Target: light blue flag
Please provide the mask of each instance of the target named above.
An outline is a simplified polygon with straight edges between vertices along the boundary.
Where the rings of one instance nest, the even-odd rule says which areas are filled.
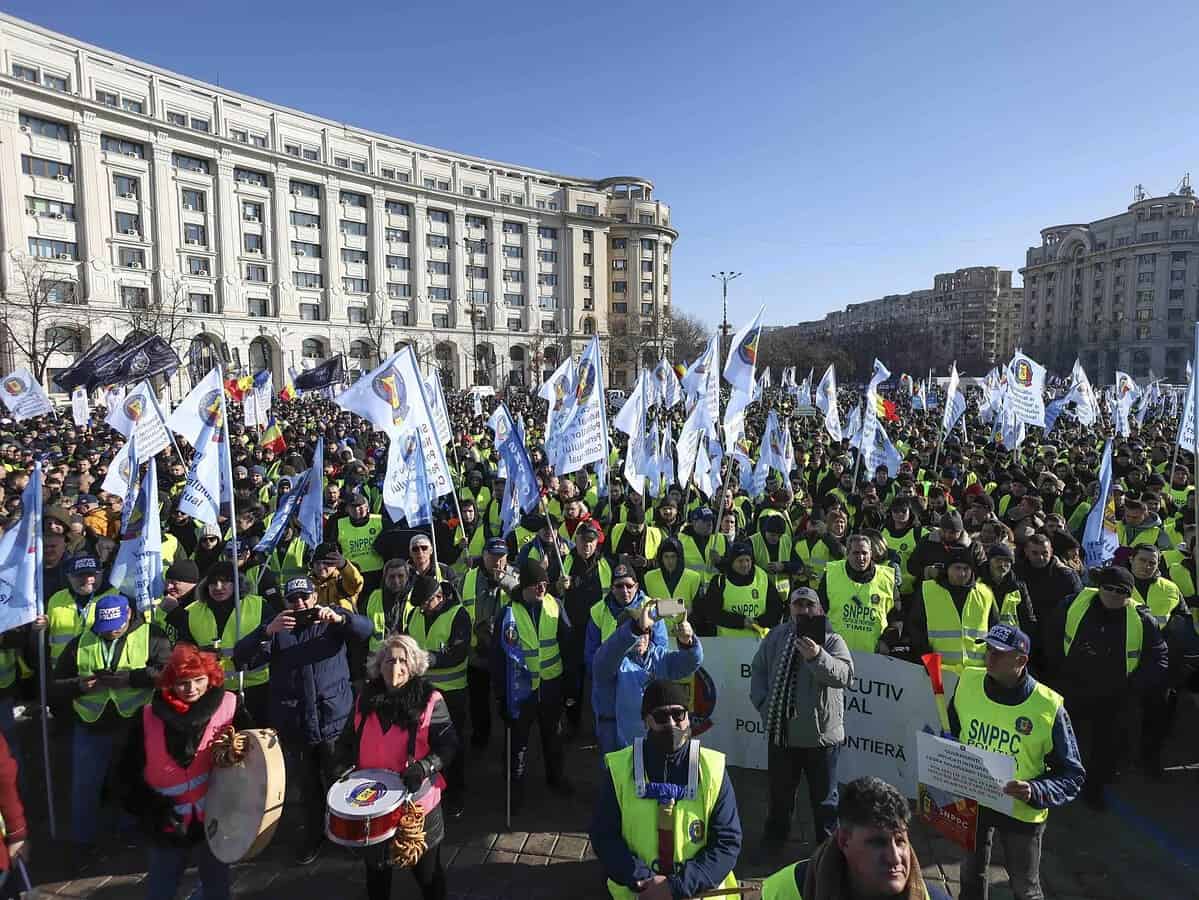
[[[142,614],[152,608],[154,601],[162,596],[165,586],[162,563],[162,544],[158,497],[158,486],[155,460],[151,457],[133,505],[133,510],[124,520],[120,536],[121,542],[116,554],[110,576],[110,584],[133,601],[138,612]]]
[[[575,401],[570,419],[564,423],[561,433],[561,447],[557,455],[560,464],[555,467],[559,475],[565,475],[581,469],[585,466],[605,459],[608,451],[607,438],[608,429],[604,395],[603,361],[598,337],[594,337],[580,358],[576,373]]]
[[[311,468],[300,475],[290,491],[277,508],[263,536],[254,548],[254,552],[269,556],[276,548],[287,525],[295,515],[301,502],[306,496],[307,486],[312,476]]]
[[[950,404],[943,417],[943,426],[946,422],[949,427],[943,429],[943,437],[948,437],[967,410],[967,402],[960,389],[955,390],[950,400]]]
[[[764,465],[777,471],[782,475],[784,479],[788,479],[790,474],[790,467],[787,460],[787,440],[778,420],[777,414],[773,409],[768,416],[764,435],[762,441],[759,460],[759,466]],[[763,485],[765,480],[765,475],[763,475]]]
[[[496,436],[495,447],[507,473],[504,503],[501,511],[507,524],[515,524],[517,510],[529,512],[536,507],[540,499],[540,489],[525,443],[521,437],[516,424],[505,404],[501,403],[492,418],[491,423]]]
[[[43,571],[42,504],[43,496],[41,463],[35,463],[34,470],[21,496],[21,518],[0,537],[0,633],[31,623],[44,609],[42,575]]]
[[[1119,540],[1115,530],[1107,526],[1106,515],[1112,480],[1112,438],[1106,441],[1100,469],[1098,496],[1086,520],[1082,540],[1087,567],[1101,567],[1113,558],[1119,546]]]
[[[1046,404],[1045,427],[1045,435],[1051,434],[1057,420],[1064,411],[1066,406],[1069,401],[1069,396],[1053,400]]]
[[[179,499],[178,509],[205,524],[218,525],[222,508],[232,504],[231,466],[228,459],[229,449],[222,423],[224,408],[223,402],[219,401],[217,407],[207,406],[201,410],[202,426],[195,443],[196,452]]]
[[[303,497],[300,502],[298,521],[301,539],[311,549],[315,549],[323,540],[324,448],[324,436],[318,438],[313,457],[313,462],[307,478]]]
[[[417,527],[432,521],[432,500],[429,489],[421,430],[413,429],[404,434],[392,437],[389,448],[384,497],[384,503],[393,520],[405,520],[410,527]]]

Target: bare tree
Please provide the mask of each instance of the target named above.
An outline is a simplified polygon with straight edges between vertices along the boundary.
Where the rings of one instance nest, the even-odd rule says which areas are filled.
[[[713,332],[698,317],[673,309],[666,321],[665,329],[673,343],[674,361],[680,363],[693,361],[705,350]]]
[[[380,365],[385,357],[390,355],[391,351],[387,349],[386,342],[388,328],[391,324],[390,319],[389,303],[387,297],[382,297],[375,303],[370,304],[366,323],[363,327],[366,334],[365,340],[370,347],[376,365]]]
[[[11,350],[26,361],[31,372],[39,383],[43,383],[46,370],[53,356],[82,339],[81,328],[86,319],[76,306],[78,286],[73,277],[51,267],[48,260],[22,253],[13,253],[12,257],[17,277],[14,284],[9,284],[3,294],[3,323],[4,337]]]
[[[144,301],[129,294],[123,298],[121,312],[114,314],[129,325],[130,330],[161,337],[174,350],[182,342],[190,311],[187,282],[176,276],[168,276],[163,279],[161,290],[154,292],[147,292]]]
[[[791,366],[796,366],[797,380],[805,377],[809,369],[815,369],[818,373],[830,364],[834,364],[841,378],[851,375],[852,360],[844,350],[833,344],[818,343],[812,341],[795,328],[780,328],[763,334],[760,344],[758,360],[759,366],[779,370]]]

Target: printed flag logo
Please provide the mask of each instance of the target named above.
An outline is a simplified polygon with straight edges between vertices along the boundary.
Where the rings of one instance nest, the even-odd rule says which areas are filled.
[[[560,412],[566,403],[567,391],[566,378],[561,378],[553,384],[554,401],[553,412]]]
[[[577,373],[578,381],[576,392],[577,402],[581,405],[587,403],[594,392],[596,385],[596,372],[594,364],[589,360],[585,359],[580,362]]]
[[[760,335],[760,328],[752,328],[744,337],[737,348],[737,353],[740,359],[748,366],[754,366],[756,362],[757,347]]]
[[[381,798],[387,791],[387,786],[378,780],[357,785],[348,792],[346,799],[350,806],[357,808],[369,807]]]
[[[123,406],[124,415],[132,422],[137,424],[144,412],[144,400],[141,395],[136,394],[127,398]]]
[[[19,376],[11,376],[4,381],[4,388],[8,394],[15,397],[23,393],[26,389],[26,384]]]
[[[1033,728],[1033,724],[1030,718],[1021,716],[1015,720],[1015,730],[1022,735],[1027,736],[1031,734]]]
[[[220,440],[219,429],[221,422],[221,390],[213,390],[204,396],[199,405],[200,416],[204,424],[218,430],[218,433],[214,433],[214,439]]]
[[[393,424],[398,427],[402,426],[410,411],[407,399],[407,391],[404,380],[399,377],[394,367],[378,375],[373,379],[372,388],[376,395],[388,403],[391,408]]]
[[[1033,371],[1031,366],[1027,361],[1022,359],[1017,363],[1014,374],[1017,384],[1026,388],[1031,386],[1033,382]]]

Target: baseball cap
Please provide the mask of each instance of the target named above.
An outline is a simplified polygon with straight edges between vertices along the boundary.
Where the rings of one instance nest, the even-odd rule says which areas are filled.
[[[485,543],[483,552],[497,556],[506,555],[509,551],[508,546],[505,540],[501,538],[492,538]]]
[[[714,521],[714,515],[710,507],[702,506],[695,509],[690,513],[689,518],[692,522],[701,520]]]
[[[632,580],[636,586],[638,580],[636,574],[629,566],[623,564],[619,564],[612,569],[611,583],[615,583],[617,580],[624,579]]]
[[[1001,623],[991,627],[984,638],[985,643],[992,648],[1007,652],[1018,652],[1026,655],[1030,653],[1031,643],[1029,636],[1021,630],[1011,625]]]
[[[1116,587],[1125,588],[1130,595],[1135,587],[1135,582],[1132,574],[1128,569],[1118,566],[1110,566],[1099,570],[1093,574],[1095,584],[1100,587]]]
[[[100,568],[99,561],[93,556],[89,555],[80,555],[71,558],[67,563],[66,572],[69,575],[82,575],[99,572]]]
[[[792,591],[789,602],[793,603],[801,599],[809,602],[813,602],[819,604],[819,596],[816,591],[809,587],[799,587]]]
[[[95,620],[92,626],[93,632],[98,635],[110,634],[121,629],[130,621],[130,605],[128,599],[120,594],[110,594],[97,601],[95,612]]]
[[[306,595],[315,592],[315,587],[311,579],[304,577],[298,577],[288,580],[285,587],[284,596],[287,601],[296,596]]]

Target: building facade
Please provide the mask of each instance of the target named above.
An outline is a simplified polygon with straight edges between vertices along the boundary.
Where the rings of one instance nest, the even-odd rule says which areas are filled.
[[[531,384],[568,353],[577,354],[595,334],[607,345],[614,328],[622,338],[608,365],[612,384],[629,383],[639,358],[660,351],[670,317],[670,256],[676,236],[668,209],[644,178],[581,179],[428,147],[291,110],[121,56],[0,14],[0,271],[5,325],[0,360],[6,367],[29,364],[20,351],[34,329],[43,349],[52,350],[46,381],[105,331],[119,338],[136,328],[160,333],[199,368],[222,358],[233,369],[298,370],[343,352],[351,370],[368,368],[403,344],[412,344],[423,365],[441,370],[447,386]]]
[[[961,371],[984,369],[1010,357],[1017,343],[1024,289],[1012,285],[1012,272],[992,266],[980,266],[934,275],[932,288],[847,305],[846,309],[832,312],[818,322],[802,323],[802,327],[815,339],[828,340],[848,351],[862,353],[868,370],[870,358],[876,355],[890,365],[918,371],[928,366],[941,367],[956,361]]]
[[[1190,358],[1193,323],[1199,313],[1199,215],[1193,190],[1185,178],[1177,193],[1149,199],[1139,187],[1127,211],[1089,223],[1057,225],[1041,230],[1041,245],[1029,248],[1024,269],[1025,305],[1021,333],[1023,349],[1055,371],[1067,375],[1077,356],[1096,385],[1114,383],[1116,369],[1144,379],[1152,372],[1175,384],[1185,382],[1185,362]]]

